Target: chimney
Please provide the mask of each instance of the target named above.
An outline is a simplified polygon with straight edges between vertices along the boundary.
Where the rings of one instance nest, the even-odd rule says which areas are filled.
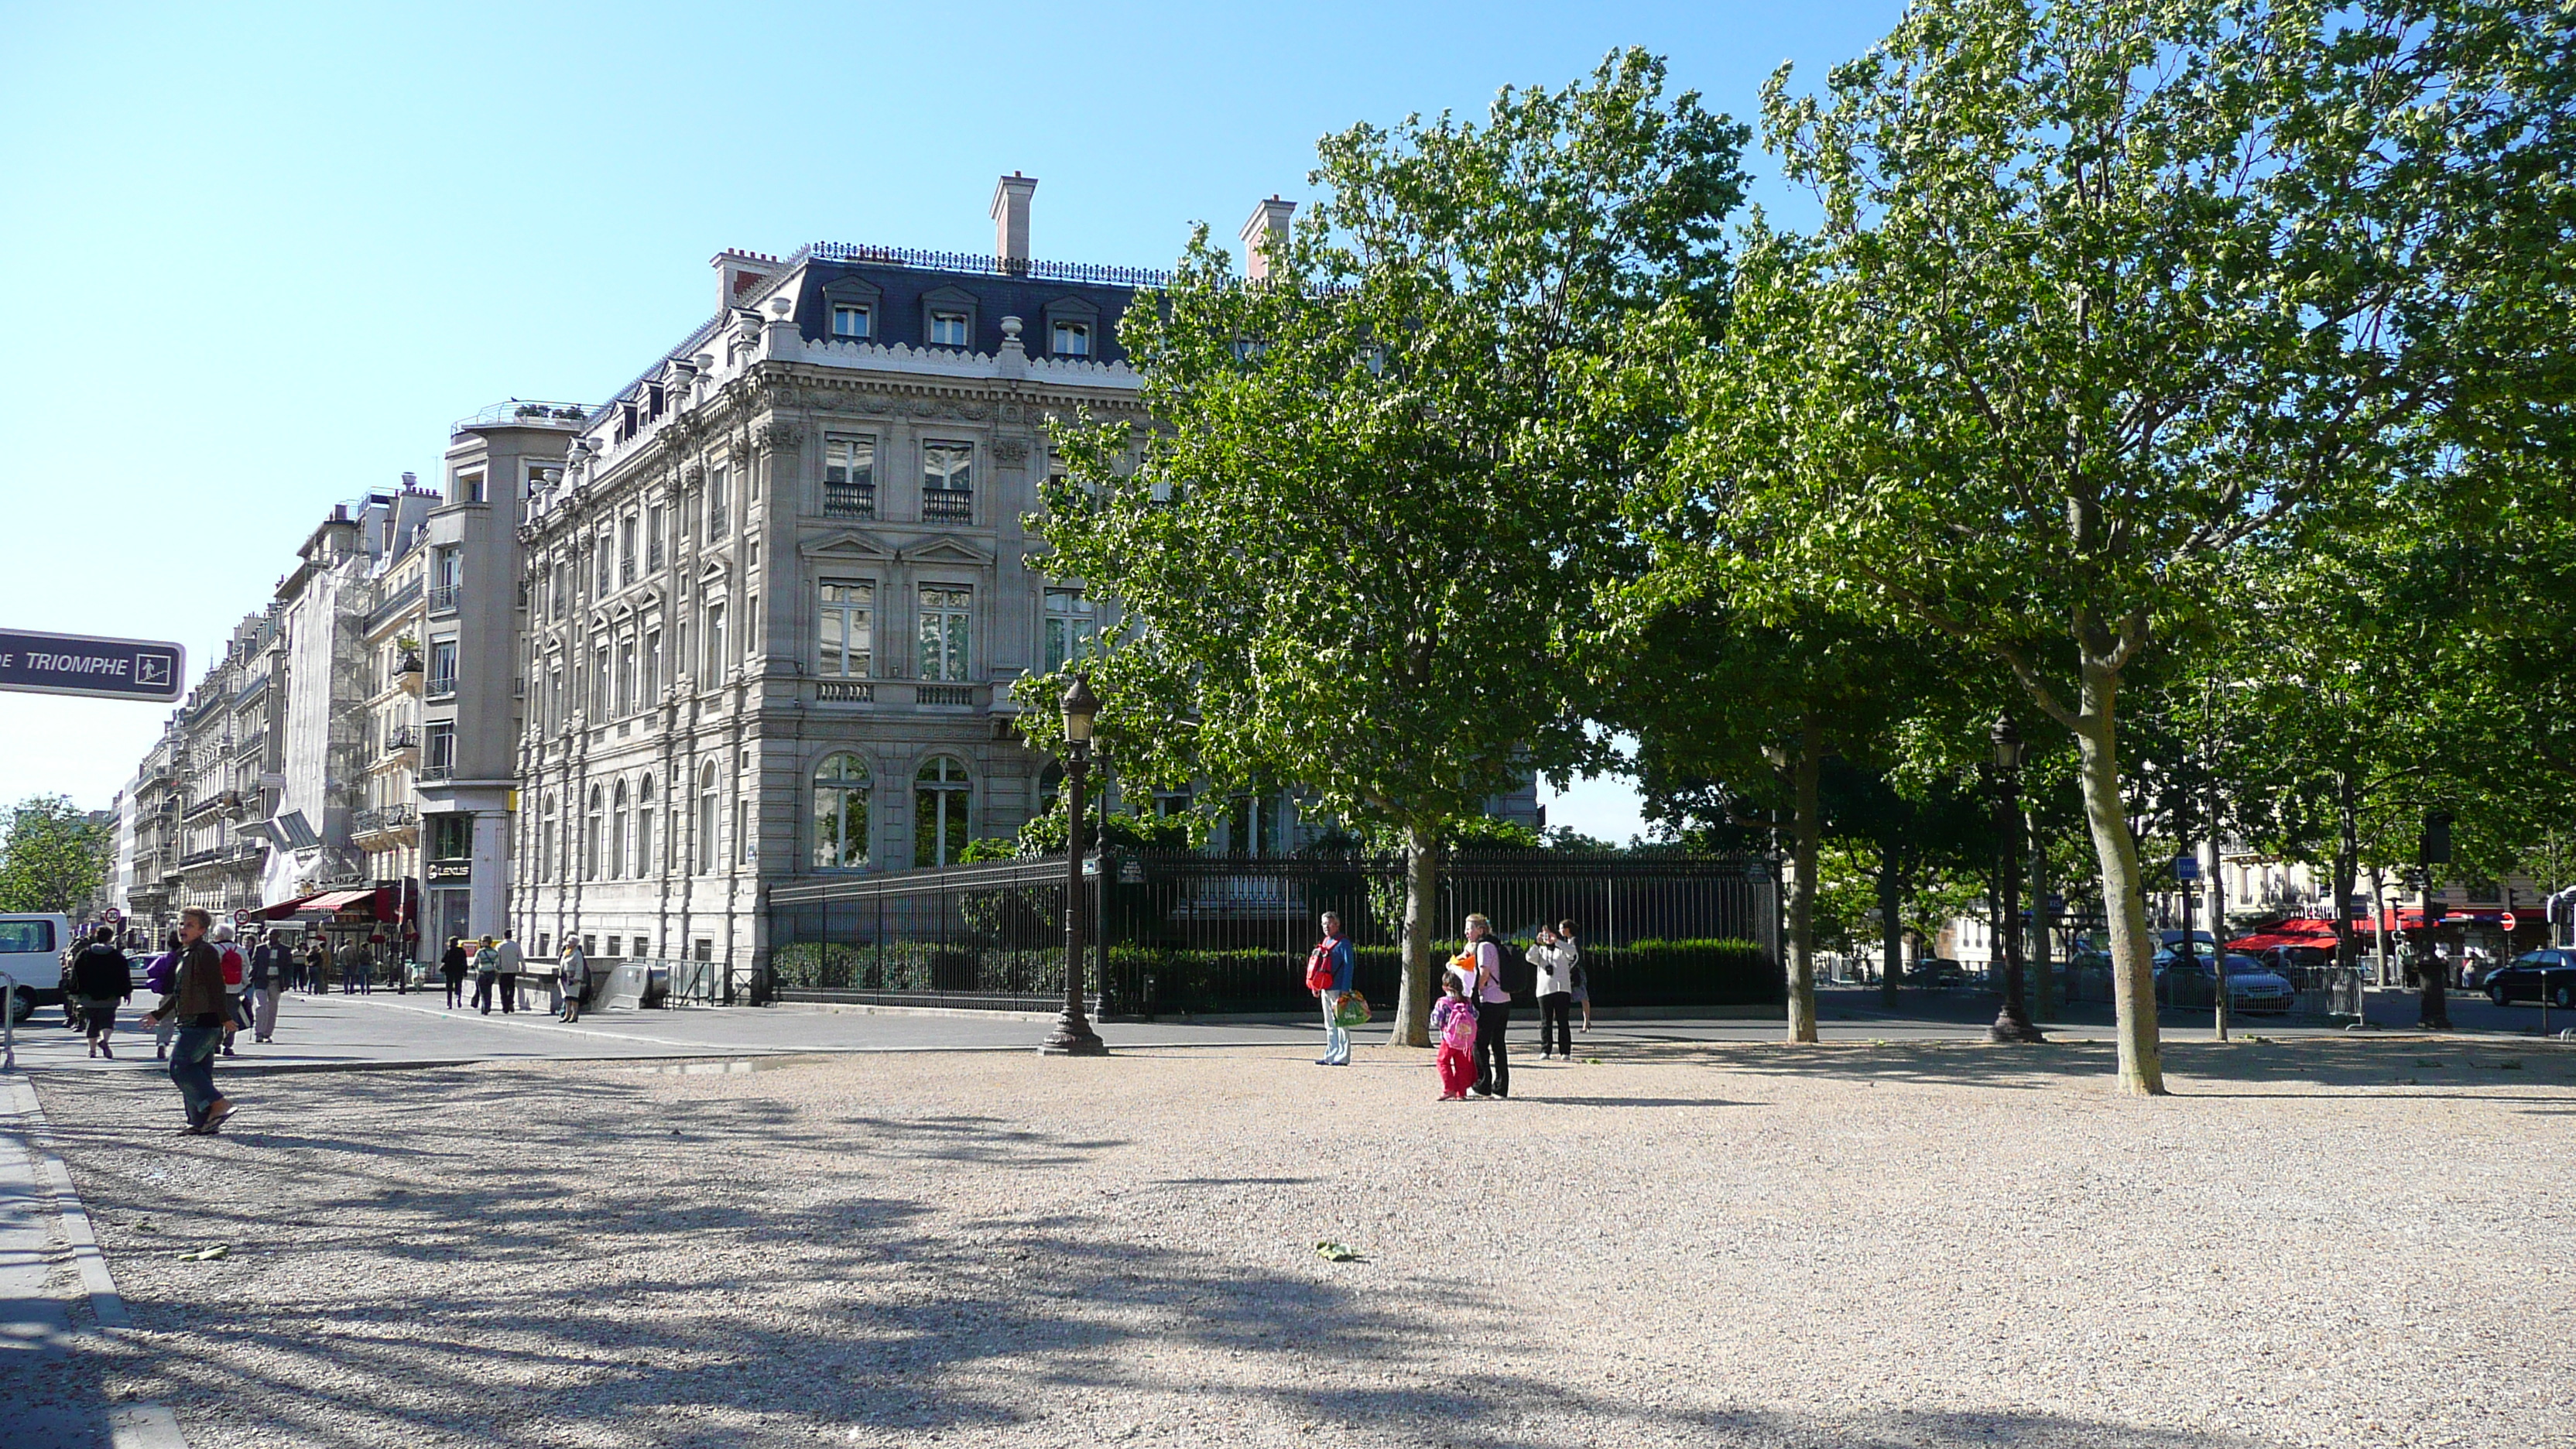
[[[407,493],[418,490],[417,474],[413,471],[406,470],[401,473],[401,489]]]
[[[1284,251],[1287,245],[1290,222],[1297,205],[1286,201],[1275,195],[1258,204],[1239,232],[1245,248],[1246,275],[1249,281],[1257,284],[1267,280],[1271,270],[1271,255],[1274,250]]]
[[[729,249],[715,255],[709,264],[719,271],[720,284],[719,309],[741,307],[751,291],[761,282],[780,274],[784,267],[779,258],[769,255]]]
[[[1030,259],[1030,202],[1038,181],[1015,172],[999,179],[991,204],[991,215],[996,224],[996,258],[1010,271],[1024,270]]]

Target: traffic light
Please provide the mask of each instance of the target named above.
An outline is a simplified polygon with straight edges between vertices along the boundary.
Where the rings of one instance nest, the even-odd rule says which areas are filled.
[[[2452,813],[2444,810],[2435,810],[2426,813],[2420,850],[2420,860],[2427,865],[2448,865],[2452,858],[2451,828],[2454,817]]]

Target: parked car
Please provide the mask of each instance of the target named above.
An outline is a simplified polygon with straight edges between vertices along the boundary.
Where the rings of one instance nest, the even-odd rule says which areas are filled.
[[[25,1022],[41,1006],[64,1007],[63,954],[70,946],[69,917],[52,913],[0,913],[0,977],[6,977],[7,1009],[13,1022]]]
[[[2250,1012],[2288,1012],[2295,1004],[2297,992],[2291,981],[2248,954],[2230,953],[2227,957],[2227,983],[2232,1010]],[[2174,1005],[2207,1005],[2215,1002],[2217,983],[2217,963],[2213,957],[2196,953],[2187,959],[2172,951],[2160,951],[2154,959],[2154,969],[2161,994]]]
[[[1967,983],[1967,974],[1963,964],[1953,959],[1928,957],[1919,960],[1909,974],[1915,984],[1929,988],[1941,988],[1963,986]]]
[[[2500,1006],[2519,1001],[2545,1001],[2560,1009],[2576,1009],[2576,950],[2554,949],[2532,950],[2489,973],[2483,987],[2490,1000]]]
[[[2289,980],[2295,989],[2305,990],[2323,986],[2334,963],[2334,952],[2323,948],[2303,946],[2278,946],[2254,954],[2264,968]]]

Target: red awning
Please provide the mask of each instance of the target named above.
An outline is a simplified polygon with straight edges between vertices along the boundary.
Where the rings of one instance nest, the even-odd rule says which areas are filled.
[[[2238,951],[2257,951],[2279,947],[2306,948],[2332,951],[2337,946],[2337,940],[2331,932],[2320,934],[2277,929],[2250,934],[2227,943],[2228,949]]]
[[[299,908],[301,912],[323,912],[334,913],[363,901],[371,903],[376,893],[372,888],[328,892],[307,899]]]
[[[309,894],[282,902],[259,907],[252,913],[257,917],[270,920],[283,919],[307,908],[309,903],[315,899],[314,895]]]

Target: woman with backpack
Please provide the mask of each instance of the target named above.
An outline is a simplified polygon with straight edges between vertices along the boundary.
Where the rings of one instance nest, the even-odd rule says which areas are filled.
[[[1502,957],[1488,917],[1476,912],[1465,918],[1466,949],[1451,962],[1451,970],[1463,983],[1462,995],[1475,1003],[1477,1018],[1476,1052],[1477,1078],[1470,1097],[1504,1099],[1509,1097],[1509,1072],[1506,1034],[1511,996],[1502,984]]]

